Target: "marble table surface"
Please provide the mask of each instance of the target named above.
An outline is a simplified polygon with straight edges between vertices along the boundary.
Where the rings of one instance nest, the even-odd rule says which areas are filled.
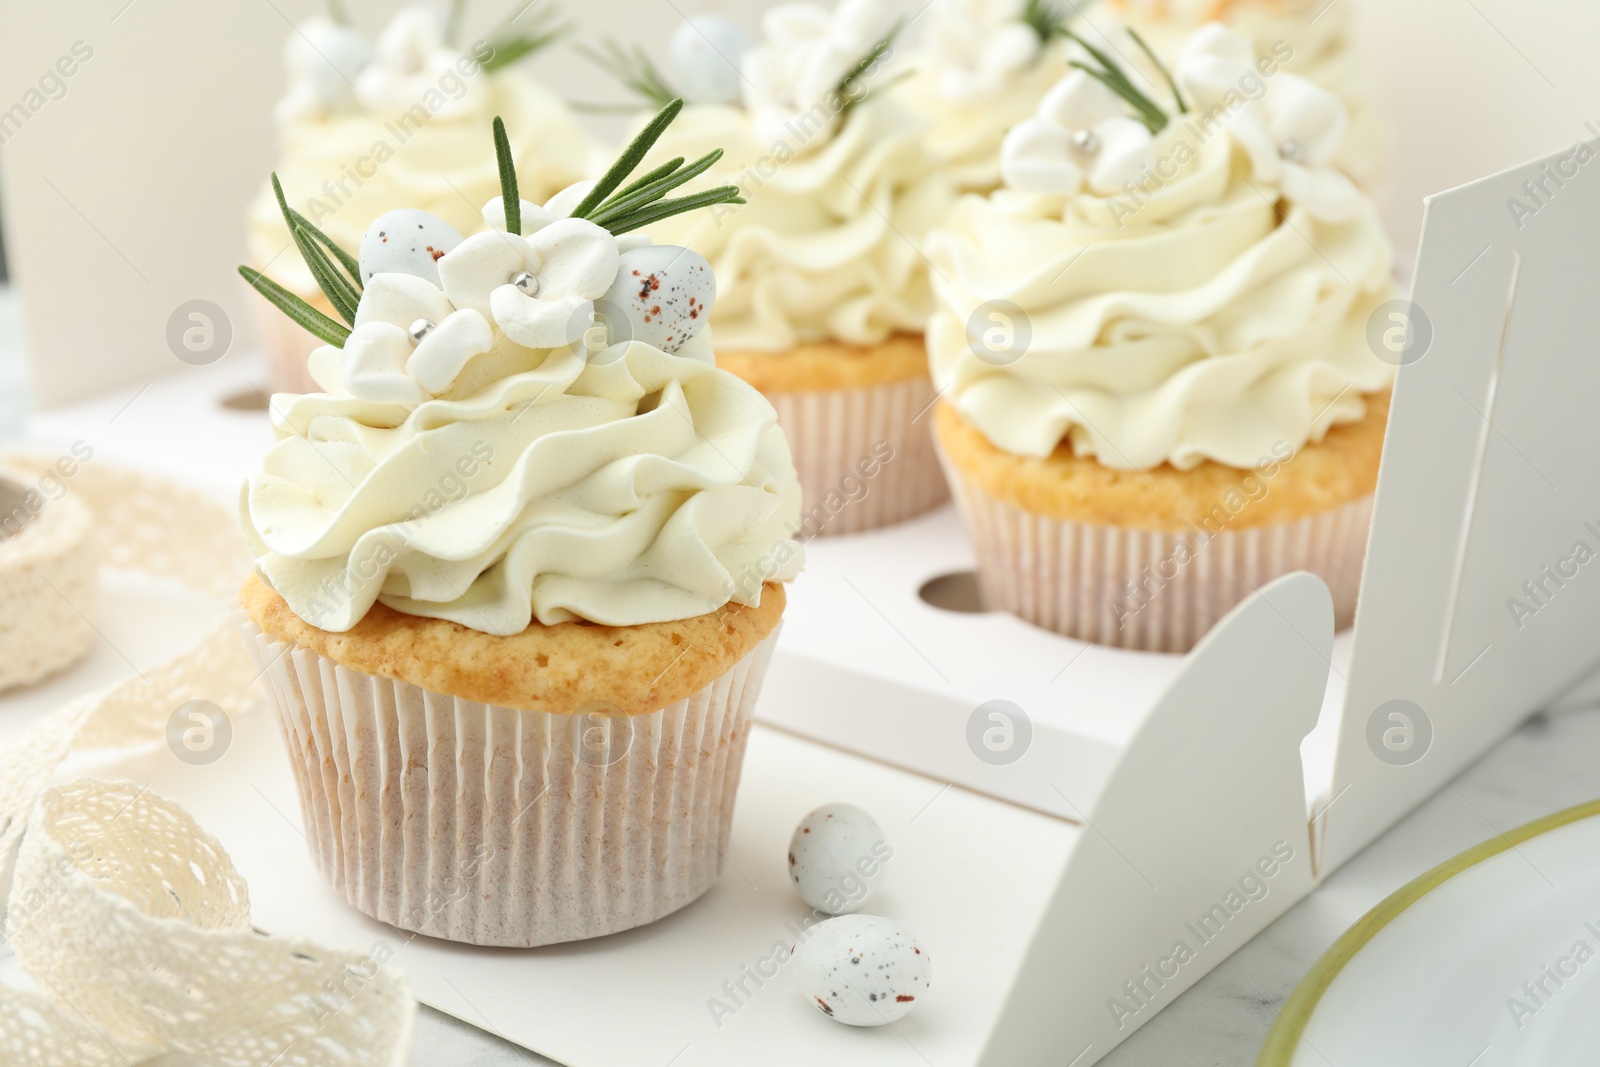
[[[1534,718],[1331,877],[1322,886],[1145,1025],[1102,1062],[1107,1067],[1210,1067],[1253,1063],[1283,1003],[1312,964],[1340,934],[1373,905],[1417,875],[1470,846],[1542,816],[1600,796],[1600,709],[1585,709]],[[504,1067],[553,1063],[478,1028],[426,1007],[420,1007],[410,1061],[417,1067]],[[26,407],[15,303],[0,286],[0,443],[15,435]]]

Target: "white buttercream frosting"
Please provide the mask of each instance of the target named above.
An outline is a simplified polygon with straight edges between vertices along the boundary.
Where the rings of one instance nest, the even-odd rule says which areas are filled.
[[[565,216],[582,191],[528,212],[522,236],[494,230],[468,238],[438,260],[439,286],[410,273],[376,273],[362,293],[354,328],[342,349],[327,345],[313,354],[310,369],[324,393],[273,398],[273,423],[279,439],[242,493],[242,519],[261,573],[303,620],[328,631],[347,631],[378,601],[404,613],[447,619],[490,634],[517,634],[531,621],[636,625],[698,616],[728,603],[759,604],[762,581],[793,578],[802,558],[791,532],[798,528],[801,490],[772,406],[751,386],[714,366],[709,329],[698,328],[674,355],[639,340],[617,340],[617,327],[595,316],[595,301],[618,282],[622,251],[607,230]],[[512,281],[526,272],[538,279],[532,296]],[[497,203],[483,213],[504,220]]]
[[[490,53],[482,41],[459,49],[445,45],[440,14],[428,6],[401,10],[371,47],[352,29],[315,18],[296,28],[285,46],[290,89],[277,108],[281,154],[276,169],[290,204],[345,248],[354,251],[368,222],[386,210],[404,206],[428,211],[464,234],[482,229],[478,207],[499,191],[498,172],[488,130],[495,115],[504,117],[524,194],[539,202],[592,171],[594,147],[567,105],[515,64],[487,74],[479,62]],[[250,258],[274,280],[307,298],[317,293],[315,282],[295,250],[269,185],[264,185],[247,212]]]
[[[722,184],[737,184],[748,202],[675,217],[649,228],[655,240],[694,248],[711,262],[718,280],[718,303],[712,318],[721,344],[731,349],[781,351],[802,343],[834,340],[858,344],[878,343],[897,331],[921,332],[933,305],[926,262],[917,246],[923,235],[944,216],[952,200],[952,189],[919,140],[915,121],[890,98],[877,96],[852,109],[837,134],[811,153],[793,156],[782,142],[765,142],[745,109],[714,106],[689,106],[657,145],[647,166],[679,155],[694,159],[720,146],[727,154],[693,189]]]
[[[1382,179],[1388,154],[1389,134],[1377,104],[1356,35],[1355,6],[1323,0],[1113,0],[1108,11],[1139,31],[1161,55],[1175,55],[1196,29],[1219,19],[1242,34],[1262,56],[1286,47],[1291,53],[1284,68],[1338,95],[1349,111],[1350,125],[1336,161],[1339,168],[1368,189]],[[1102,24],[1105,16],[1090,14],[1094,24]]]
[[[1240,109],[1230,127],[1202,127],[1195,116],[1176,118],[1152,143],[1156,163],[1134,188],[1106,196],[1082,187],[1082,175],[1062,172],[1060,191],[1003,189],[988,198],[966,196],[927,241],[940,305],[927,333],[935,381],[958,411],[998,447],[1021,456],[1046,457],[1063,443],[1113,469],[1193,468],[1206,460],[1247,468],[1285,444],[1297,448],[1365,415],[1363,395],[1388,387],[1393,370],[1369,350],[1365,327],[1374,308],[1392,297],[1391,249],[1370,200],[1320,202],[1323,144],[1305,146],[1307,164],[1297,178],[1277,154],[1267,163],[1252,140],[1263,130],[1295,129],[1309,141],[1323,112],[1317,100],[1303,112],[1286,100],[1287,120],[1274,127],[1271,109]],[[1309,203],[1295,200],[1289,189],[1308,190]]]
[[[1061,38],[1044,45],[1033,28],[1023,21],[1024,0],[934,0],[924,17],[927,28],[920,45],[900,67],[903,72],[893,89],[895,97],[925,124],[924,142],[960,190],[986,192],[1000,185],[1000,142],[1007,130],[1033,113],[1043,95],[1068,72],[1066,42]]]

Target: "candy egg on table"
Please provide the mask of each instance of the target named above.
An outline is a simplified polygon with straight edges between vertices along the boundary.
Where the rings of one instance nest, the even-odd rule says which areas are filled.
[[[815,1007],[834,1020],[851,1026],[875,1026],[893,1022],[912,1012],[931,986],[931,960],[915,939],[902,925],[889,919],[870,915],[850,915],[831,919],[812,927],[795,950],[793,961],[798,989]]]
[[[686,101],[696,104],[729,104],[738,102],[742,96],[740,63],[745,53],[751,46],[751,40],[739,26],[727,18],[716,15],[698,15],[686,19],[673,34],[670,51],[675,81]]]
[[[864,810],[851,804],[837,803],[821,806],[803,818],[791,837],[788,859],[790,875],[801,897],[813,908],[834,916],[859,910],[868,900],[894,852],[876,821]]]
[[[389,211],[379,216],[369,227],[363,236],[358,255],[362,284],[367,284],[376,273],[400,273],[422,278],[437,286],[441,283],[436,261],[462,242],[463,238],[448,222],[420,209],[403,208]]]
[[[674,354],[708,323],[717,290],[711,266],[702,256],[686,248],[668,245],[648,245],[621,252],[617,277],[606,294],[596,304],[596,311],[607,320],[612,344],[632,339]]]

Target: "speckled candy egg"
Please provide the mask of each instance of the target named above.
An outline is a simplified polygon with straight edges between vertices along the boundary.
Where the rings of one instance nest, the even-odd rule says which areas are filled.
[[[791,838],[788,857],[791,878],[803,899],[815,909],[835,916],[853,912],[865,905],[893,853],[880,827],[867,812],[851,804],[827,804],[812,811],[800,822]]]
[[[422,278],[437,286],[441,283],[436,261],[463,241],[460,233],[442,219],[419,209],[404,208],[389,211],[378,217],[369,227],[363,237],[358,256],[363,286],[377,273],[402,273]]]
[[[687,248],[667,245],[649,245],[622,252],[617,279],[596,307],[607,320],[613,345],[631,338],[674,354],[707,324],[715,298],[715,282],[712,269],[703,257]]]
[[[698,104],[736,104],[741,98],[742,79],[740,65],[744,55],[751,46],[750,38],[739,26],[725,17],[714,15],[698,15],[686,19],[674,33],[671,43],[671,53],[675,82],[687,102]]]
[[[853,1026],[875,1026],[893,1022],[912,1012],[931,986],[931,961],[912,935],[896,922],[876,916],[852,915],[828,920],[810,929],[807,939],[797,946],[793,959],[798,988],[810,1003],[834,1020]]]

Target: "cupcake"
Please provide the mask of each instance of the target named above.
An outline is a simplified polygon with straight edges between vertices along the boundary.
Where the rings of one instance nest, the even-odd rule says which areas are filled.
[[[1336,165],[1365,189],[1375,189],[1384,177],[1388,154],[1388,131],[1376,104],[1357,42],[1355,6],[1321,0],[1108,0],[1107,11],[1141,34],[1162,54],[1173,54],[1200,26],[1220,20],[1250,40],[1260,55],[1277,57],[1284,69],[1300,75],[1338,95],[1348,109],[1349,125]],[[1082,26],[1088,36],[1095,36],[1086,17]]]
[[[927,241],[940,303],[928,333],[934,376],[943,396],[936,418],[937,444],[976,549],[982,588],[991,605],[1074,638],[1143,650],[1184,652],[1251,591],[1284,573],[1309,569],[1329,581],[1341,626],[1353,619],[1393,371],[1368,345],[1366,324],[1393,294],[1390,248],[1372,203],[1334,166],[1346,117],[1338,98],[1260,57],[1239,34],[1213,23],[1187,42],[1172,77],[1164,67],[1132,72],[1110,57],[1140,54],[1135,43],[1097,53],[1047,95],[1037,114],[1008,133],[1003,153],[1006,186],[987,197],[965,196]],[[1252,77],[1270,88],[1255,102],[1235,90]],[[1169,85],[1169,94],[1143,94],[1138,84]]]
[[[720,285],[715,315],[718,363],[757,387],[772,402],[791,443],[805,496],[804,537],[862,531],[910,519],[947,499],[925,416],[934,398],[922,332],[933,301],[919,241],[953,200],[948,182],[922,144],[916,119],[873,82],[892,60],[895,26],[874,0],[845,0],[833,11],[811,4],[784,4],[765,14],[762,40],[749,47],[733,24],[701,17],[683,26],[674,42],[675,70],[651,77],[657,93],[692,84],[693,101],[645,165],[683,157],[706,169],[701,184],[733,183],[747,202],[651,224],[652,237],[693,248],[712,262]]]
[[[439,8],[416,5],[400,10],[373,44],[348,23],[315,16],[296,28],[284,46],[289,89],[275,109],[280,145],[277,174],[289,204],[343,249],[353,253],[368,221],[400,203],[429,211],[463,233],[479,229],[478,208],[498,191],[497,169],[482,133],[493,116],[502,115],[516,134],[511,147],[527,194],[539,202],[590,173],[592,146],[564,102],[530,77],[516,62],[557,36],[547,8],[537,8],[516,22],[528,32],[503,31],[470,43],[461,40]],[[248,252],[253,266],[328,316],[334,313],[296,249],[273,188],[267,183],[247,211]],[[296,393],[315,389],[305,366],[312,346],[306,334],[278,315],[261,315],[258,325],[276,389]]]
[[[635,233],[643,190],[654,213],[738,200],[731,188],[693,200],[664,196],[683,179],[665,171],[631,181],[632,165],[677,113],[674,104],[604,178],[565,190],[542,206],[520,199],[504,129],[495,121],[504,190],[483,209],[484,232],[464,238],[416,209],[389,211],[368,228],[357,269],[348,272],[313,234],[312,269],[349,325],[333,321],[266,282],[271,301],[328,341],[309,360],[320,392],[274,399],[276,443],[242,492],[241,520],[258,562],[243,592],[243,627],[271,685],[317,865],[359,911],[403,929],[480,945],[532,946],[592,937],[647,924],[694,901],[718,879],[755,700],[802,553],[787,532],[798,523],[801,491],[773,408],[747,383],[715,366],[706,318],[716,294],[709,266],[691,251],[653,246]]]
[[[1009,128],[1032,115],[1044,94],[1069,71],[1064,15],[1040,0],[933,0],[924,17],[924,40],[908,62],[908,73],[894,85],[895,99],[924,123],[923,142],[960,192],[988,192],[1001,185],[1000,152],[1002,138]]]

